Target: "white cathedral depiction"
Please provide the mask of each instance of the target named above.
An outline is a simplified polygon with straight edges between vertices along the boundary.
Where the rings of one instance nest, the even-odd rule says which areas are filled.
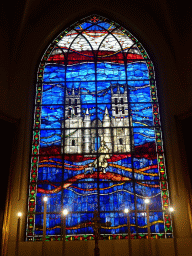
[[[76,93],[73,87],[71,92],[67,91],[66,93],[65,106],[65,123],[62,124],[62,126],[65,130],[65,144],[63,148],[65,154],[88,154],[97,152],[110,153],[119,153],[130,152],[133,147],[133,139],[130,143],[130,133],[132,124],[132,120],[128,113],[127,94],[126,86],[124,90],[123,94],[120,91],[119,85],[117,85],[117,91],[115,94],[111,86],[111,93],[112,115],[110,118],[108,110],[106,106],[104,116],[102,122],[98,119],[91,121],[89,110],[87,109],[84,117],[82,117],[80,94],[80,89]]]

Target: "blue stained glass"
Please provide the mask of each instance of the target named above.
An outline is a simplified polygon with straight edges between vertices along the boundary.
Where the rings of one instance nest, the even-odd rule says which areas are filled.
[[[126,78],[126,74],[125,67],[124,65],[111,63],[104,62],[102,63],[98,63],[97,66],[97,77],[98,81],[107,80],[117,80],[117,81],[121,80],[125,80]]]
[[[61,215],[55,214],[47,214],[46,227],[47,227],[46,232],[47,235],[60,235],[61,233]]]
[[[39,164],[38,176],[38,180],[41,181],[45,180],[51,182],[61,182],[62,180],[62,162],[59,162],[60,159],[56,159],[56,161],[51,160],[47,161],[46,160]]]
[[[49,184],[40,184],[38,185],[39,191],[42,191],[42,193],[37,193],[37,204],[36,211],[39,212],[43,212],[44,210],[43,197],[48,195],[47,208],[47,212],[61,212],[62,208],[61,210],[61,184],[57,183],[52,183],[51,185]],[[51,192],[51,196],[49,196],[49,192]],[[59,190],[60,192],[58,192]]]
[[[156,156],[154,154],[153,156],[149,154],[149,155],[144,158],[133,158],[134,174],[135,179],[138,180],[147,180],[145,181],[152,180],[158,180],[159,178],[158,168]]]
[[[145,233],[149,232],[147,230],[147,218],[146,213],[138,213],[137,216],[138,230],[139,233]]]
[[[35,217],[35,235],[38,235],[36,236],[41,235],[42,237],[43,233],[43,214],[36,214]]]
[[[90,22],[85,22],[81,24],[79,27],[79,25],[74,29],[79,29],[83,30],[88,28],[92,26],[92,23]]]
[[[46,235],[60,235],[61,233],[61,215],[55,214],[47,214],[46,223]],[[39,235],[42,236],[43,234],[43,215],[41,214],[37,214],[35,219],[36,223],[35,234],[39,236]]]
[[[135,146],[140,145],[142,145],[146,143],[155,142],[155,132],[153,128],[145,128],[141,127],[143,128],[135,128],[133,129],[134,133],[134,144]]]
[[[45,147],[50,146],[61,145],[61,130],[41,130],[40,132],[41,138],[40,143],[40,147]]]
[[[150,215],[149,220],[152,225],[151,225],[150,229],[152,233],[163,233],[164,231],[164,226],[163,213],[161,212],[151,212]]]
[[[127,207],[132,210],[136,209],[135,208],[134,203],[133,183],[132,182],[128,183],[117,183],[112,182],[108,183],[100,183],[100,209],[101,211],[105,211],[122,210],[122,211]]]
[[[137,62],[139,63],[134,63],[128,64],[127,68],[127,72],[128,80],[142,80],[146,79],[148,80],[149,78],[148,73],[148,69],[146,64],[145,63]]]
[[[70,187],[64,191],[64,195],[63,204],[67,206],[68,210],[72,212],[80,212],[85,211],[92,212],[97,209],[98,200],[97,199],[97,192],[94,190],[88,193],[84,193],[84,194],[77,189],[71,188]]]
[[[49,198],[47,205],[47,236],[61,235],[61,210],[66,207],[70,212],[66,220],[66,235],[76,235],[93,234],[93,227],[91,227],[95,210],[99,211],[101,222],[111,221],[111,228],[101,226],[100,233],[108,235],[128,233],[126,215],[122,212],[126,207],[133,211],[130,214],[131,232],[137,235],[141,233],[147,233],[146,207],[144,201],[147,196],[152,201],[149,207],[150,213],[151,232],[156,233],[171,232],[163,221],[163,210],[169,198],[163,199],[160,186],[162,177],[158,169],[165,170],[163,155],[159,153],[163,150],[157,99],[152,64],[144,50],[137,40],[125,30],[97,16],[93,16],[75,25],[54,42],[51,56],[46,55],[46,64],[43,70],[41,66],[38,77],[32,153],[32,161],[29,204],[30,212],[34,212],[34,229],[28,231],[28,237],[42,236],[43,218],[43,208],[42,197],[46,194]],[[36,205],[30,200],[35,197]],[[168,195],[168,190],[164,189],[164,194]],[[90,223],[85,227],[83,223]]]
[[[63,104],[64,102],[64,93],[65,89],[64,84],[60,83],[54,83],[52,84],[44,84],[43,87],[43,91],[42,104],[52,105],[57,104]]]
[[[108,23],[102,22],[97,22],[97,25],[93,25],[93,23],[92,22],[88,23],[90,22],[86,22],[82,24],[81,25],[76,27],[76,29],[82,29],[80,30],[84,29],[82,30],[86,29],[85,30],[97,31],[108,30],[109,28],[112,29],[116,27]]]
[[[152,104],[146,103],[142,103],[140,104],[130,104],[132,118],[133,124],[133,126],[154,126],[153,119]]]
[[[150,82],[147,77],[147,80],[138,80],[128,81],[129,93],[130,91],[129,100],[131,102],[151,102]]]
[[[141,187],[137,185],[136,187],[136,191],[138,196],[137,197],[137,209],[141,211],[143,210],[144,211],[146,210],[146,206],[144,202],[145,197],[150,198],[150,204],[149,209],[152,210],[161,210],[161,201],[160,188],[154,188],[153,184],[149,184],[149,183],[146,185],[150,185],[152,187],[153,191],[152,192],[149,188],[148,190],[143,189],[144,185],[144,182],[141,189]],[[147,194],[147,196],[142,196],[142,194]],[[145,193],[147,192],[151,193],[149,194]],[[154,184],[157,185],[157,184],[158,183]]]
[[[64,107],[62,106],[54,105],[50,105],[52,106],[42,106],[41,109],[41,129],[50,129],[50,128],[54,129],[61,128],[61,125],[64,119],[63,115],[64,111]]]
[[[95,79],[95,67],[94,63],[81,63],[83,64],[79,64],[68,66],[68,68],[66,74],[66,81],[94,81]]]
[[[70,216],[70,214],[66,219],[66,226],[67,230],[66,231],[67,235],[72,234],[83,234],[81,233],[88,234],[93,234],[93,228],[90,226],[86,227],[82,227],[78,226],[81,224],[88,223],[91,221],[89,220],[93,218],[93,213],[89,213],[79,214],[74,213],[74,214]],[[77,227],[76,229],[74,228]]]
[[[49,64],[51,65],[46,65],[44,72],[43,82],[44,80],[44,82],[48,82],[50,83],[55,82],[59,83],[61,80],[61,82],[65,81],[65,69],[63,65],[53,65]]]

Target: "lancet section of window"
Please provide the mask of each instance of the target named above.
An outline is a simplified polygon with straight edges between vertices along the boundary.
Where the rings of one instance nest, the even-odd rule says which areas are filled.
[[[92,225],[82,226],[86,223],[91,223],[95,211],[97,210],[102,223],[111,221],[111,227],[101,226],[100,234],[103,239],[125,238],[127,234],[126,216],[123,211],[127,207],[131,212],[130,217],[132,238],[147,238],[147,220],[144,199],[149,198],[151,202],[149,207],[151,231],[153,238],[167,238],[172,237],[172,229],[170,216],[165,211],[169,205],[168,185],[165,167],[164,153],[158,101],[155,82],[154,67],[145,50],[139,42],[126,30],[114,22],[100,16],[94,15],[80,21],[61,33],[51,44],[43,56],[38,70],[35,103],[31,161],[26,238],[29,241],[41,240],[43,232],[43,196],[48,195],[46,231],[48,240],[60,240],[62,229],[61,212],[63,208],[67,208],[69,212],[66,223],[67,240],[79,239],[84,240],[93,239],[93,229]]]

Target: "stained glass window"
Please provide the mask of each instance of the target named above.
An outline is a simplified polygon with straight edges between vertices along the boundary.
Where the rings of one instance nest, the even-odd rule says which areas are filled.
[[[31,241],[41,240],[43,232],[43,196],[48,196],[47,210],[46,233],[48,240],[60,240],[62,231],[61,210],[67,208],[69,212],[66,221],[66,240],[83,240],[94,239],[92,226],[84,227],[80,224],[92,222],[94,210],[98,211],[102,223],[111,221],[111,227],[101,227],[100,233],[102,239],[123,238],[127,236],[126,216],[123,211],[126,207],[131,210],[130,218],[132,238],[145,238],[147,234],[147,220],[144,199],[149,198],[151,203],[149,207],[150,215],[151,235],[156,238],[167,238],[172,237],[171,217],[165,211],[169,205],[169,197],[160,119],[153,64],[140,42],[130,33],[118,24],[100,16],[95,15],[84,19],[65,30],[52,42],[41,59],[37,75],[30,176],[26,236],[26,240]]]

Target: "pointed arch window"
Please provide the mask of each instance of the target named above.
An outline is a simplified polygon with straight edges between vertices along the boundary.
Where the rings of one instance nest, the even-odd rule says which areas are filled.
[[[111,221],[111,227],[101,227],[100,233],[103,238],[125,238],[127,232],[126,217],[123,211],[126,207],[130,209],[131,234],[133,238],[142,238],[147,236],[147,225],[146,210],[144,199],[150,197],[151,203],[149,207],[150,213],[151,232],[153,237],[172,237],[172,233],[170,216],[163,211],[169,206],[168,186],[166,173],[158,102],[153,64],[142,45],[133,35],[116,23],[100,16],[94,15],[80,21],[62,32],[50,45],[43,56],[38,69],[36,91],[30,176],[26,236],[27,240],[40,240],[43,233],[43,208],[42,199],[44,195],[48,195],[47,212],[47,236],[51,239],[58,240],[61,235],[61,210],[66,207],[70,213],[67,218],[67,236],[68,240],[83,239],[93,239],[93,227],[81,228],[80,224],[92,221],[94,210],[98,211],[101,222]]]

